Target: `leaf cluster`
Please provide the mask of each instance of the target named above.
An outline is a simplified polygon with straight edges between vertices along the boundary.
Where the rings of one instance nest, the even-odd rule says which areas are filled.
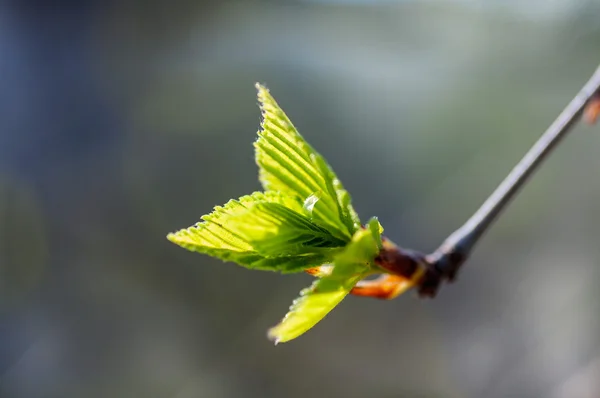
[[[190,227],[167,235],[168,240],[189,250],[202,253],[252,269],[293,273],[327,265],[329,272],[319,274],[320,278],[310,287],[303,290],[281,323],[269,331],[269,337],[278,342],[288,341],[304,333],[320,320],[348,294],[356,283],[371,272],[374,266],[373,261],[381,245],[381,227],[375,218],[369,221],[367,228],[362,228],[357,214],[351,204],[350,196],[325,159],[306,142],[265,87],[257,84],[258,97],[262,113],[262,121],[257,140],[254,144],[256,162],[259,168],[259,178],[265,192],[255,192],[214,208],[214,212],[201,217],[201,221]]]

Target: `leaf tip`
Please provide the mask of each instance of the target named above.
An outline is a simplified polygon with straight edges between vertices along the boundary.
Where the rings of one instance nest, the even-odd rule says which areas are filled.
[[[177,243],[177,235],[174,233],[170,233],[166,235],[166,239],[173,243]]]
[[[256,91],[257,89],[259,99],[269,92],[268,88],[264,85],[258,82],[256,82],[255,85]]]
[[[185,235],[185,230],[179,230],[181,231],[173,232],[167,234],[166,239],[175,244],[179,246],[187,249],[190,250],[189,245],[193,245],[194,242],[189,239],[190,238]]]
[[[283,342],[280,337],[278,332],[277,327],[273,327],[268,330],[267,335],[268,339],[272,341],[274,345],[278,345],[279,343]]]

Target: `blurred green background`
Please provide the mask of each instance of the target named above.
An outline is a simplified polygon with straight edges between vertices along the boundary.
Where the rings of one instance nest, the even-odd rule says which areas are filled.
[[[196,2],[4,1],[0,3],[0,397],[347,397],[596,397],[600,395],[600,128],[580,126],[561,146],[482,241],[455,284],[444,287],[435,300],[419,300],[411,293],[389,302],[350,297],[313,330],[296,341],[274,347],[266,338],[266,329],[277,322],[310,276],[253,272],[178,248],[164,239],[167,233],[192,224],[216,205],[260,188],[251,148],[260,119],[253,83],[264,82],[301,132],[327,158],[348,189],[362,218],[378,215],[389,237],[404,247],[431,251],[476,209],[584,83],[600,61],[600,3],[594,0],[472,1],[213,1]]]

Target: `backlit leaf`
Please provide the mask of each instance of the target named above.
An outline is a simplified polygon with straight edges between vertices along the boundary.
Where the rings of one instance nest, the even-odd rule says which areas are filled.
[[[352,240],[340,254],[335,257],[331,273],[315,281],[313,285],[301,291],[300,296],[293,303],[288,313],[280,323],[269,330],[268,335],[276,343],[289,341],[303,334],[325,317],[334,307],[338,305],[359,281],[371,273],[374,258],[379,251],[378,242],[380,238],[378,233],[377,220],[373,219],[369,224],[369,228],[357,231]]]
[[[265,87],[257,84],[258,94],[263,117],[259,138],[255,143],[256,153],[256,161],[259,167],[259,177],[266,191],[278,191],[298,198],[309,205],[315,222],[324,226],[341,239],[348,240],[360,226],[359,219],[350,202],[350,197],[335,174],[322,157],[305,141]]]
[[[168,235],[169,240],[187,249],[211,255],[226,261],[232,261],[248,268],[274,270],[285,272],[297,272],[333,259],[334,255],[345,245],[345,241],[336,238],[325,229],[311,222],[310,218],[306,215],[302,203],[293,198],[275,192],[257,193],[230,201],[222,207],[216,207],[213,213],[202,217],[203,221],[189,228]]]

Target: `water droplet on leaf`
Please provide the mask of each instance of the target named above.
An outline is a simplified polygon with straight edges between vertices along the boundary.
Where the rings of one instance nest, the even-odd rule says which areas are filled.
[[[313,210],[316,203],[318,202],[319,198],[316,194],[311,194],[304,202],[303,207],[308,213],[312,215]]]

